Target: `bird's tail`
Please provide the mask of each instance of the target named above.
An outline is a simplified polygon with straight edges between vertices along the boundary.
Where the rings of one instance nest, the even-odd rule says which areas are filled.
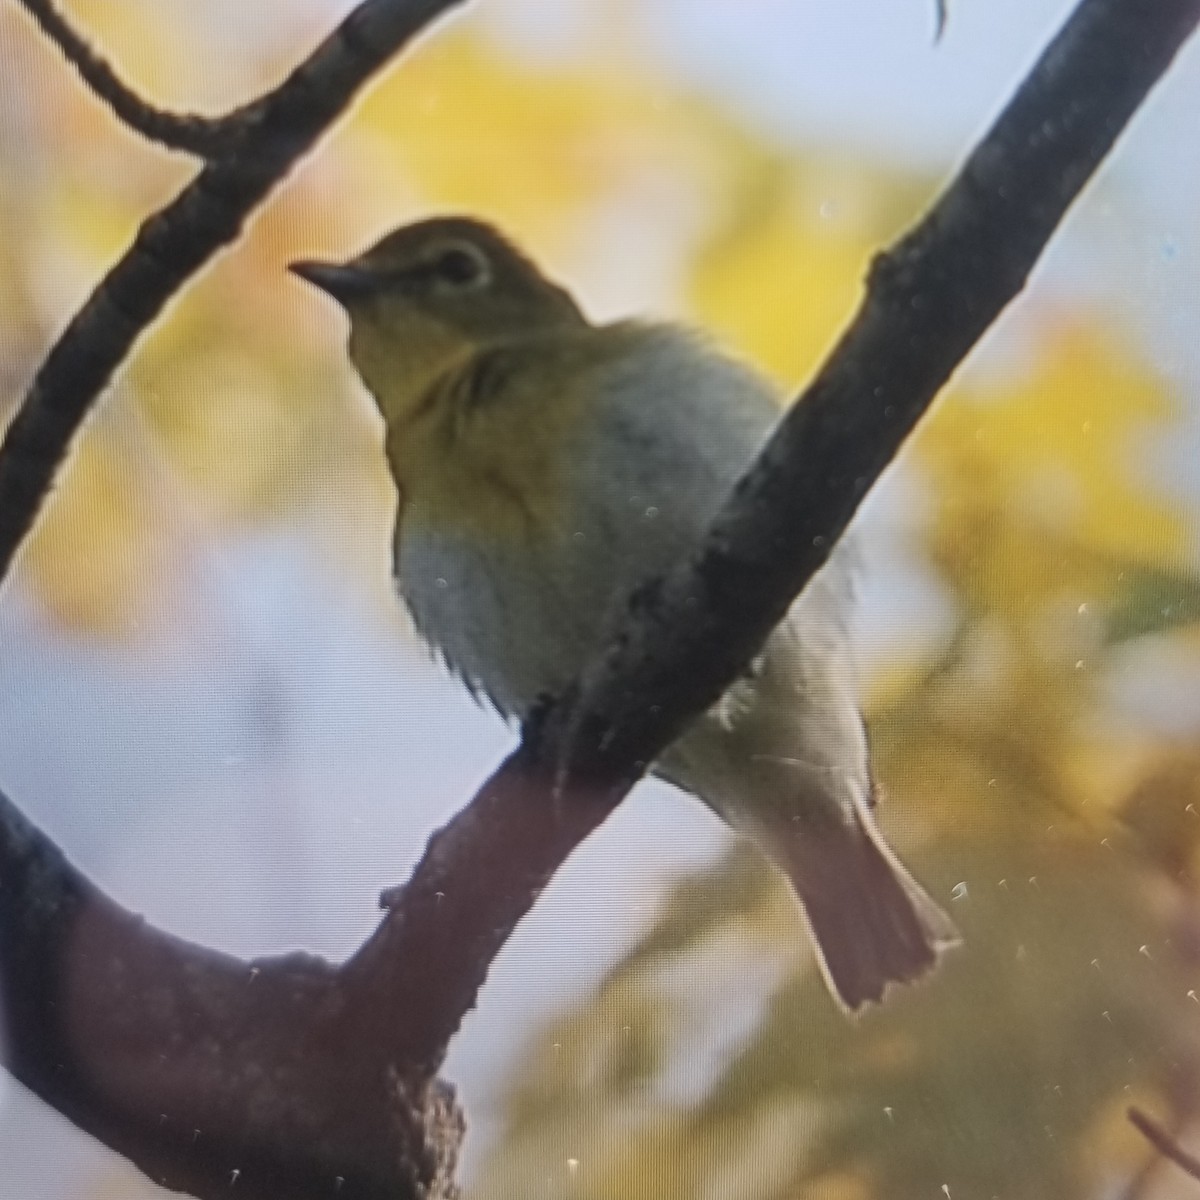
[[[914,981],[935,966],[941,952],[959,942],[958,934],[950,919],[909,873],[882,838],[869,812],[856,808],[853,821],[820,831],[805,829],[801,835],[789,837],[785,850],[782,866],[791,879],[812,931],[823,971],[832,992],[848,1010],[856,1010],[869,1001],[880,1001],[888,984]]]

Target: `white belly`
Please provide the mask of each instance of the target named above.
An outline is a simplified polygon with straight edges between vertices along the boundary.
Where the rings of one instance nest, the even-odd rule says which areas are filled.
[[[397,583],[420,633],[472,690],[484,694],[503,715],[522,719],[542,697],[558,694],[570,683],[600,639],[599,625],[606,598],[601,589],[586,587],[580,578],[578,550],[520,544],[486,544],[462,534],[434,534],[417,522],[399,531],[396,549]]]

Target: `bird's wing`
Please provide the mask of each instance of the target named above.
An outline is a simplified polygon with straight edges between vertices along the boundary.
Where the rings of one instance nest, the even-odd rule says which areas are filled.
[[[700,336],[673,326],[621,326],[599,331],[600,335],[624,340],[627,349],[598,365],[592,387],[594,400],[572,453],[572,497],[585,536],[592,531],[605,572],[624,592],[644,578],[668,570],[680,556],[695,547],[723,501],[764,444],[781,412],[770,385],[756,373],[713,349]]]

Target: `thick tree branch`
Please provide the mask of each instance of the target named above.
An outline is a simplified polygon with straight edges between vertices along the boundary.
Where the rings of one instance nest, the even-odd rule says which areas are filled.
[[[239,114],[226,118],[209,118],[192,114],[177,114],[161,110],[148,103],[118,77],[110,65],[94,51],[57,8],[52,0],[17,0],[29,13],[46,36],[55,43],[83,80],[122,122],[148,139],[171,149],[178,150],[207,159],[217,157],[237,141]]]
[[[158,1183],[202,1197],[240,1196],[276,1200],[439,1198],[453,1196],[451,1179],[463,1128],[449,1093],[431,1074],[385,1060],[359,1030],[360,1016],[335,968],[305,954],[248,963],[172,938],[119,908],[73,870],[59,851],[0,794],[0,1007],[8,1037],[0,1040],[0,1055],[14,1076],[73,1122],[136,1164]],[[374,1025],[403,1013],[371,1014]]]
[[[955,368],[1020,289],[1063,215],[1200,19],[1200,0],[1163,0],[1151,11],[1139,0],[1084,0],[926,219],[874,265],[866,298],[849,329],[717,517],[699,552],[659,584],[642,588],[604,655],[586,673],[577,690],[546,713],[468,807],[435,837],[393,912],[347,969],[361,969],[370,1012],[386,1011],[383,996],[419,1022],[371,1031],[398,1055],[410,1055],[415,1030],[444,1047],[473,1003],[486,966],[575,844],[601,823],[660,752],[731,684],[827,557],[865,496]],[[430,957],[438,963],[437,997],[407,967]]]
[[[136,341],[180,287],[221,248],[235,240],[248,216],[348,105],[363,84],[428,23],[464,0],[364,0],[325,42],[276,89],[243,111],[234,143],[221,158],[208,164],[171,204],[143,224],[132,247],[110,271],[50,351],[0,446],[0,581],[7,575],[12,559],[33,522],[74,437],[92,405]]]
[[[1022,287],[1058,223],[1200,19],[1200,0],[1083,0],[935,207],[898,245],[875,260],[865,300],[847,331],[719,514],[700,552],[668,577],[613,640],[609,652],[588,670],[559,765],[571,775],[623,780],[633,764],[648,763],[732,682],[825,560],[856,511],[947,379]]]
[[[10,806],[0,806],[0,984],[9,1032],[5,1061],[28,1086],[156,1176],[203,1197],[226,1196],[233,1171],[244,1196],[328,1196],[331,1172],[340,1196],[416,1195],[425,1180],[444,1190],[456,1127],[433,1075],[498,950],[572,848],[601,822],[664,746],[729,684],[826,557],[860,502],[950,374],[1019,289],[1064,212],[1200,18],[1200,0],[1085,0],[927,220],[876,264],[864,305],[845,337],[724,509],[698,555],[640,597],[607,652],[569,697],[549,709],[467,809],[440,832],[370,940],[339,971],[305,958],[245,964],[173,940],[138,923],[90,888]],[[0,549],[10,558],[89,402],[172,289],[218,245],[234,236],[244,214],[341,106],[373,62],[382,61],[415,18],[448,7],[430,2],[403,8],[373,2],[285,88],[299,88],[262,109],[263,142],[250,129],[245,144],[271,161],[260,170],[213,164],[169,211],[152,223],[52,354],[0,457]]]

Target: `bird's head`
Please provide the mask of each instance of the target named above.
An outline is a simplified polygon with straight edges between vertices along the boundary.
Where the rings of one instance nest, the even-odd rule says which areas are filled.
[[[469,217],[434,218],[399,228],[356,257],[344,263],[306,261],[292,264],[291,271],[336,299],[351,319],[350,356],[388,421],[401,420],[438,374],[479,347],[505,340],[582,326],[586,321],[569,293],[547,279],[525,255],[493,228]]]

